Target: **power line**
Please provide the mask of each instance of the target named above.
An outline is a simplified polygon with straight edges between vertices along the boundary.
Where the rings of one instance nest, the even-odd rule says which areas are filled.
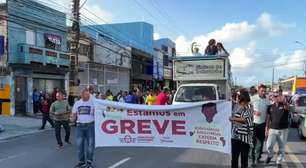
[[[166,10],[163,9],[161,5],[157,3],[158,2],[154,0],[150,0],[151,3],[154,8],[158,11],[159,11],[160,15],[162,16],[170,22],[172,22],[175,28],[179,29],[180,30],[182,34],[189,34],[180,27],[178,25],[175,21],[166,11]],[[164,13],[165,17],[163,15]]]
[[[166,27],[170,28],[171,30],[172,28],[167,24],[165,24],[162,22],[156,17],[146,8],[137,0],[133,0],[137,5],[147,13],[154,19],[158,22],[165,26]],[[179,33],[176,29],[173,29],[173,30],[177,32],[178,35],[180,35],[180,31]]]

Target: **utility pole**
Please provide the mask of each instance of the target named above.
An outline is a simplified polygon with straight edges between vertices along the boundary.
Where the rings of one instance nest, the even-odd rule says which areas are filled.
[[[273,91],[274,83],[274,77],[275,71],[275,67],[273,67],[272,71],[272,75],[271,88],[272,92]]]
[[[306,46],[304,45],[305,44],[299,41],[295,41],[295,43],[300,45],[303,46],[304,49],[306,49]],[[304,66],[304,76],[306,79],[306,61],[305,59]],[[306,56],[305,57],[306,59]]]
[[[79,66],[78,60],[79,50],[80,30],[80,0],[72,0],[73,5],[72,10],[72,22],[71,35],[72,39],[71,44],[71,73],[70,78],[71,76],[70,84],[73,88],[72,96],[78,96],[76,92],[78,91],[79,80],[78,76]]]

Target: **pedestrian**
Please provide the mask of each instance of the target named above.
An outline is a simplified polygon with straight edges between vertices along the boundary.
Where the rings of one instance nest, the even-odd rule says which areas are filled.
[[[39,91],[35,88],[33,91],[32,97],[33,103],[33,108],[34,114],[37,114],[39,110],[40,101],[41,95]]]
[[[63,145],[61,137],[61,126],[63,126],[65,130],[65,141],[67,144],[71,144],[69,140],[70,136],[70,135],[69,117],[71,109],[67,101],[63,99],[63,93],[59,91],[58,93],[57,91],[56,98],[57,100],[51,104],[50,111],[51,115],[52,113],[54,117],[55,132],[56,138],[58,144],[57,148],[60,149],[64,146]]]
[[[122,92],[122,96],[118,99],[119,102],[123,103],[127,102],[125,101],[127,94],[128,96],[128,92],[127,91],[123,91],[125,92]]]
[[[77,122],[76,131],[77,152],[79,163],[74,167],[77,168],[81,168],[85,167],[88,168],[92,168],[93,158],[95,145],[94,114],[94,101],[90,99],[90,94],[87,88],[83,90],[81,95],[81,99],[77,101],[74,105],[72,110],[71,121]]]
[[[168,104],[172,104],[174,98],[175,92],[176,94],[176,90],[172,90],[170,94],[169,93],[169,97]]]
[[[281,163],[285,161],[285,146],[287,142],[289,123],[289,108],[284,96],[280,95],[279,92],[275,92],[273,96],[273,104],[269,106],[269,108],[267,118],[266,132],[267,140],[266,146],[268,155],[266,161],[266,165],[270,162],[273,157],[274,153],[273,148],[276,142],[277,142],[279,151],[278,152],[278,156],[276,160],[277,167],[281,167]]]
[[[155,105],[156,103],[156,96],[152,89],[149,91],[149,93],[146,99],[146,104],[149,105]]]
[[[241,164],[241,168],[248,168],[248,157],[250,146],[252,145],[253,141],[253,118],[252,111],[249,105],[250,99],[248,92],[244,89],[240,91],[238,97],[238,106],[235,110],[232,117],[230,117],[230,121],[232,122],[232,155],[231,167],[234,168],[238,168],[239,163],[238,165],[239,156],[240,156]]]
[[[52,103],[56,101],[57,100],[56,97],[57,92],[59,92],[59,89],[58,88],[54,88],[51,96],[52,96]]]
[[[216,40],[214,39],[210,39],[208,43],[208,46],[206,48],[204,54],[205,52],[205,55],[211,56],[212,55],[216,55],[217,53]]]
[[[250,95],[251,97],[257,94],[257,91],[255,86],[251,86],[249,90],[250,90],[249,93],[250,91]]]
[[[112,92],[109,90],[107,90],[106,93],[106,100],[113,101],[114,98]]]
[[[156,105],[166,105],[168,101],[168,88],[164,88],[162,92],[159,93],[156,99]]]
[[[40,110],[42,113],[42,125],[40,129],[41,130],[45,129],[46,122],[48,121],[50,125],[51,125],[53,129],[54,127],[54,123],[52,119],[51,119],[49,114],[50,110],[50,107],[52,103],[52,99],[51,101],[49,94],[46,93],[43,97],[43,99],[40,104]]]
[[[134,89],[132,92],[131,90],[127,96],[126,95],[125,101],[126,103],[135,104],[137,103]]]
[[[266,96],[266,86],[264,85],[260,85],[258,89],[258,94],[255,95],[251,97],[251,106],[253,111],[254,125],[254,145],[251,150],[250,157],[251,157],[253,166],[257,165],[261,158],[265,137],[266,118],[267,114],[268,107],[270,104],[269,100]]]
[[[136,95],[136,104],[145,104],[144,98],[142,92],[139,90],[137,90]]]

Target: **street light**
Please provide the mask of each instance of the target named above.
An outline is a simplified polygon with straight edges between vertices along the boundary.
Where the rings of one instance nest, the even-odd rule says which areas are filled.
[[[298,44],[302,46],[303,46],[304,49],[306,49],[306,48],[305,44],[299,41],[295,41],[294,43]],[[304,75],[306,78],[306,62],[305,60],[304,71]],[[305,55],[305,57],[306,57],[306,56]]]

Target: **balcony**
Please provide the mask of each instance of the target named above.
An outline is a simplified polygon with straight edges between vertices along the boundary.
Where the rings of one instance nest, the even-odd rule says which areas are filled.
[[[43,65],[49,64],[51,65],[55,65],[58,67],[62,66],[66,67],[70,67],[70,56],[65,52],[49,49],[31,45],[25,44],[19,44],[18,47],[18,63],[27,64],[31,64],[32,62],[44,64]]]

